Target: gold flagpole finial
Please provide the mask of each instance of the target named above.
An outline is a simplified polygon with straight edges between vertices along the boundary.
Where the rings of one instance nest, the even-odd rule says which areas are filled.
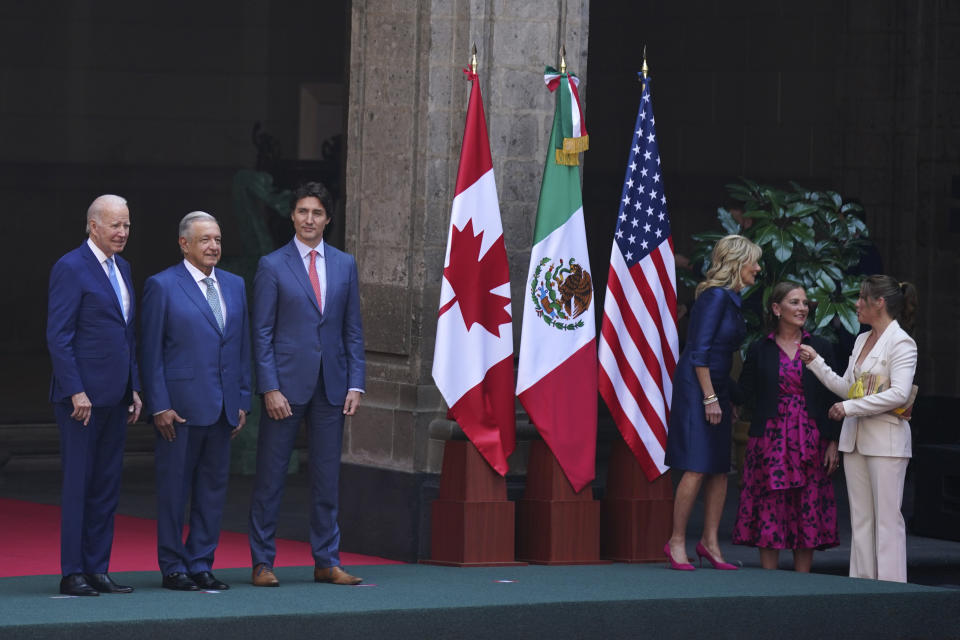
[[[472,73],[476,74],[478,65],[477,58],[477,50],[475,42],[472,47],[472,52],[470,62],[470,66]]]
[[[560,63],[560,73],[565,75],[566,71],[565,50],[565,46],[561,44],[560,53],[561,60]]]
[[[647,79],[649,74],[649,70],[647,62],[646,49],[646,45],[644,45],[643,54],[642,66],[642,70],[643,78]]]

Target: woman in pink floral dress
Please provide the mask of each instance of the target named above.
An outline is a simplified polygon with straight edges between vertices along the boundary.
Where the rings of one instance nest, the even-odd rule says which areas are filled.
[[[753,411],[745,459],[744,480],[733,538],[735,544],[759,547],[762,568],[778,569],[780,550],[792,549],[795,571],[810,572],[814,551],[838,545],[836,502],[830,476],[839,466],[837,447],[839,424],[826,418],[833,397],[802,364],[798,352],[801,343],[812,345],[818,353],[832,355],[830,343],[803,330],[809,310],[805,290],[795,283],[783,282],[774,287],[767,306],[774,330],[751,346],[740,379],[743,396]]]

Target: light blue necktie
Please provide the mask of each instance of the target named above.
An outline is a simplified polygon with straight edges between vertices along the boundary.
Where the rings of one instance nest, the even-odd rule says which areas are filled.
[[[224,328],[224,323],[219,296],[215,284],[215,280],[210,277],[202,279],[206,286],[206,297],[220,329],[222,332]]]
[[[113,257],[111,257],[106,259],[109,279],[114,290],[120,305],[121,311],[125,321],[126,321],[126,313],[123,302],[123,297],[120,283],[117,275]]]

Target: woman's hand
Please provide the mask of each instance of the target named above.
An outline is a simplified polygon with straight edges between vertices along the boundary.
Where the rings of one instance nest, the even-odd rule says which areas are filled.
[[[805,364],[809,364],[818,357],[818,354],[814,348],[809,345],[805,344],[800,344],[799,346],[800,360]]]
[[[719,424],[722,418],[722,410],[719,401],[716,400],[704,406],[706,419],[709,424],[714,425]]]
[[[842,402],[838,402],[831,406],[828,412],[828,417],[833,420],[838,421],[842,421],[846,416],[845,409]]]
[[[840,455],[838,451],[838,445],[837,441],[830,441],[826,450],[823,465],[829,476],[839,468],[840,462]]]

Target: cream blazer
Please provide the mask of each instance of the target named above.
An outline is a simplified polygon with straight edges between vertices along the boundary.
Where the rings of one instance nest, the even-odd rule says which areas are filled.
[[[858,399],[847,399],[842,402],[847,416],[843,421],[838,447],[843,452],[858,452],[864,455],[908,458],[912,456],[910,423],[889,412],[904,405],[908,398],[914,378],[917,360],[917,348],[915,342],[894,319],[886,329],[858,369],[856,365],[869,332],[862,333],[857,337],[846,371],[842,377],[832,371],[820,355],[807,366],[826,387],[842,398],[846,398],[849,388],[863,372],[886,376],[890,381],[890,387],[885,391]]]

